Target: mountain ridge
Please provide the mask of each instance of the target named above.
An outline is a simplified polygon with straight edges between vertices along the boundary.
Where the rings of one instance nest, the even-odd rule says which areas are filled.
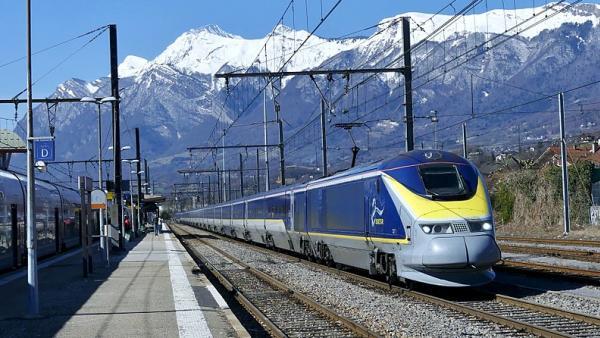
[[[124,142],[132,142],[130,127],[139,126],[142,133],[142,152],[161,165],[159,171],[171,180],[173,170],[189,165],[189,156],[184,149],[188,146],[203,144],[221,128],[235,119],[247,101],[257,92],[257,83],[247,83],[226,101],[227,89],[223,81],[212,79],[216,71],[240,69],[250,65],[264,42],[270,35],[276,49],[290,51],[299,44],[301,34],[292,32],[289,27],[277,27],[275,31],[286,35],[270,34],[261,39],[247,39],[226,32],[216,25],[207,25],[184,33],[165,48],[163,52],[150,60],[130,55],[119,65]],[[415,114],[419,116],[427,115],[432,110],[439,110],[443,123],[452,124],[462,117],[452,116],[464,111],[470,112],[469,72],[493,79],[489,81],[474,78],[476,111],[482,112],[505,106],[507,94],[513,100],[523,101],[534,98],[533,94],[502,86],[500,82],[508,82],[523,87],[540,87],[539,91],[555,91],[562,82],[566,86],[590,79],[591,74],[581,70],[600,67],[599,30],[600,5],[581,4],[574,7],[558,26],[553,22],[533,36],[518,36],[464,66],[463,71],[449,73],[414,92]],[[348,121],[384,104],[384,108],[369,115],[370,131],[364,128],[353,131],[358,146],[363,149],[358,160],[367,161],[380,157],[376,147],[387,144],[386,139],[403,133],[402,116],[402,77],[397,74],[382,75],[351,93],[334,106],[328,117],[332,151],[331,161],[346,163],[350,155],[351,140],[349,134],[335,128],[334,123]],[[337,40],[314,37],[287,69],[294,70],[317,68],[325,65],[329,68],[365,67],[383,65],[402,54],[397,24],[390,28],[381,27],[368,37]],[[94,107],[82,104],[67,108],[64,104],[58,107],[56,120],[58,153],[62,159],[94,157],[96,147]],[[311,80],[305,77],[294,77],[285,80],[281,98],[286,137],[298,131],[318,109],[320,97]],[[432,41],[425,52],[418,50],[413,56],[415,78],[435,67],[431,59],[440,60],[448,57],[446,51],[459,50],[484,40],[487,33],[460,32],[439,41]],[[53,97],[109,96],[109,77],[89,81],[70,79],[59,85]],[[314,164],[319,161],[317,145],[310,144],[307,150],[294,150],[302,143],[314,142],[320,136],[312,131],[308,138],[291,141],[287,147],[293,160],[300,164]],[[488,120],[473,120],[473,128],[490,129],[490,142],[500,142],[502,133],[510,127],[510,120],[492,116]],[[228,144],[255,142],[262,143],[262,133],[252,128],[239,128],[226,136]],[[262,99],[249,105],[239,123],[254,123],[262,120]],[[332,98],[343,94],[346,83],[338,77],[332,83],[317,77],[317,82],[323,90],[330,90]],[[415,131],[417,135],[427,135],[420,140],[430,145],[431,123],[418,119]],[[45,107],[37,106],[35,123],[38,130],[48,130]],[[280,58],[270,59],[254,66],[256,70],[277,70],[281,64]],[[533,137],[551,137],[554,131],[540,126],[531,127]],[[442,130],[437,134],[451,145],[456,136],[448,130]],[[366,101],[366,97],[383,97],[353,108],[350,101]],[[104,130],[109,131],[108,106],[104,110]],[[272,120],[273,106],[269,92],[267,112]],[[576,123],[593,122],[586,116],[575,116]],[[270,126],[270,141],[278,139],[274,126]],[[530,125],[541,118],[533,116],[522,121]],[[583,93],[580,99],[593,96],[597,91]],[[548,104],[533,106],[540,110],[548,108]],[[582,18],[595,17],[582,23]]]

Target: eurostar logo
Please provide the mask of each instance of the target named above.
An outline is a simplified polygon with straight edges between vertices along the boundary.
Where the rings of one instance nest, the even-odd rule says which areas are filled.
[[[377,199],[373,197],[372,201],[371,220],[371,227],[373,227],[376,225],[381,225],[385,222],[384,221],[382,217],[383,216],[384,208],[379,208],[377,205]]]

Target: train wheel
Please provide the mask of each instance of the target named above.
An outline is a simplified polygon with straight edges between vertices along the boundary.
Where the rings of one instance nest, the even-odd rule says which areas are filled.
[[[385,261],[386,265],[385,263],[386,280],[390,286],[396,283],[397,283],[397,276],[395,260],[394,256],[390,255],[387,255]]]

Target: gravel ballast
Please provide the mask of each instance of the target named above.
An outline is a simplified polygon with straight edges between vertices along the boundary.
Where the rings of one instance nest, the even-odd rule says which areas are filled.
[[[520,332],[458,313],[442,307],[418,301],[408,296],[390,293],[364,285],[361,285],[355,281],[350,282],[341,277],[303,264],[292,258],[288,259],[263,253],[244,245],[221,240],[205,239],[214,245],[251,266],[267,273],[299,291],[308,295],[320,303],[334,309],[339,313],[387,337],[424,336],[446,337],[453,336],[524,336]],[[203,256],[221,263],[222,259],[215,258],[215,251],[204,245],[199,245],[194,248]],[[198,233],[203,231],[185,226],[184,230]]]

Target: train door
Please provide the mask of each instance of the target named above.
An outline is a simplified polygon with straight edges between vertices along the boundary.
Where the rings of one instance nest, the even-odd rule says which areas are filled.
[[[77,210],[75,213],[75,218],[78,222],[78,226],[79,224],[77,231],[78,231],[79,243],[80,247],[82,244],[82,219],[81,210]]]
[[[17,204],[11,204],[10,207],[11,231],[12,235],[11,242],[12,252],[12,256],[13,260],[12,261],[13,267],[17,268],[20,264],[20,253],[18,244],[19,244],[18,238],[19,238],[18,216],[17,213]]]
[[[59,208],[54,208],[54,216],[55,240],[55,249],[57,253],[61,252],[60,241],[60,240],[63,236],[63,234],[61,234],[59,224],[60,226],[59,217]]]
[[[386,226],[384,216],[392,211],[393,205],[386,205],[386,200],[383,191],[385,188],[383,183],[380,177],[376,177],[372,179],[369,179],[364,182],[366,194],[365,193],[366,201],[366,220],[365,224],[366,232],[365,230],[367,236],[376,237],[387,235],[386,230]]]
[[[247,212],[247,202],[242,202],[243,209],[242,214],[242,220],[244,234],[247,230],[247,217],[248,213]]]
[[[294,223],[294,195],[295,197],[294,191],[293,191],[289,193],[289,205],[288,214],[289,220],[287,228],[288,232],[293,229]]]
[[[293,231],[292,233],[293,243],[295,243],[295,251],[302,254],[302,242],[301,240],[307,236],[306,231],[306,191],[295,191],[291,203]]]
[[[365,212],[366,216],[365,229],[365,235],[368,237],[405,238],[406,236],[400,217],[399,213],[381,177],[364,180],[365,198]]]

